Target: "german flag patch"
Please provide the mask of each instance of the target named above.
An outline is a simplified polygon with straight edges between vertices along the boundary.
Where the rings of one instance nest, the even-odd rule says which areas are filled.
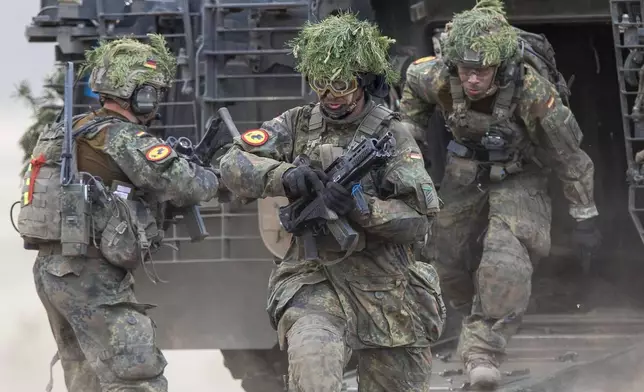
[[[554,106],[555,99],[552,95],[548,100],[546,104],[546,105],[548,109],[552,108],[553,104]]]
[[[152,59],[147,59],[143,65],[144,67],[154,70],[158,69],[157,68],[157,64],[156,60]]]
[[[435,59],[437,57],[433,56],[426,56],[428,57],[423,57],[416,60],[412,63],[415,65],[423,63],[428,62]]]

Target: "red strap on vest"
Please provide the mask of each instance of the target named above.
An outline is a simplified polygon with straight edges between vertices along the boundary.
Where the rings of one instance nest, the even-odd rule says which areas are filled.
[[[29,205],[32,201],[36,178],[41,168],[46,162],[44,154],[42,154],[37,158],[35,158],[30,161],[31,167],[31,173],[29,182],[28,193],[28,203]]]

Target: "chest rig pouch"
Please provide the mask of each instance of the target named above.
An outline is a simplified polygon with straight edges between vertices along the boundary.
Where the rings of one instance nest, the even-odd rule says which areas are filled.
[[[101,237],[100,248],[101,252],[107,261],[116,266],[128,270],[132,270],[145,262],[150,253],[151,248],[158,245],[161,241],[163,236],[149,202],[135,190],[131,184],[115,181],[112,185],[105,204],[108,206],[109,216]]]
[[[86,173],[78,173],[77,163],[76,138],[91,135],[108,123],[119,120],[113,117],[95,117],[72,131],[70,170],[72,177],[80,180],[63,186],[61,182],[62,158],[65,131],[63,122],[53,124],[45,129],[40,136],[34,150],[23,179],[22,197],[20,203],[20,210],[17,222],[17,228],[23,239],[25,249],[38,249],[40,244],[45,243],[58,242],[62,244],[62,255],[72,257],[85,256],[91,239],[94,235],[92,215],[93,200],[91,199],[92,183],[98,181]],[[79,115],[72,118],[72,126],[76,127],[86,115]],[[89,176],[90,181],[86,181]]]
[[[531,159],[532,143],[527,133],[513,116],[521,95],[524,71],[523,64],[507,65],[504,75],[500,75],[501,84],[494,103],[492,114],[481,113],[470,109],[470,102],[466,100],[460,80],[457,76],[450,76],[450,90],[453,102],[453,112],[448,116],[447,123],[453,134],[454,138],[447,147],[450,154],[449,163],[452,168],[446,168],[447,174],[452,174],[456,181],[464,185],[472,184],[483,168],[489,171],[490,182],[500,182],[509,175],[523,171],[523,164],[527,159]]]
[[[327,169],[333,161],[343,154],[346,149],[352,148],[368,137],[380,137],[379,133],[387,130],[387,125],[396,114],[383,106],[374,105],[361,121],[356,130],[351,141],[346,147],[333,144],[320,144],[321,136],[326,127],[319,104],[312,109],[307,131],[308,142],[305,153],[313,158],[312,162],[319,163],[323,170]],[[370,214],[369,207],[363,194],[377,196],[377,190],[371,177],[367,176],[351,189],[361,214]],[[357,240],[346,250],[344,256],[330,261],[320,261],[326,265],[332,265],[345,259],[354,252],[363,250],[366,246],[365,232],[361,228],[351,225],[358,234]],[[332,235],[324,234],[316,237],[322,252],[336,254],[342,251]]]

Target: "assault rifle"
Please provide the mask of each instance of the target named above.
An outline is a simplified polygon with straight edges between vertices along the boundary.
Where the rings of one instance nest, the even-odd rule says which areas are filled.
[[[220,180],[218,171],[211,166],[213,158],[219,150],[233,142],[233,136],[237,136],[238,132],[226,107],[218,109],[218,116],[211,116],[205,126],[206,131],[200,142],[194,147],[191,140],[185,137],[169,137],[165,142],[170,146],[181,156],[193,162],[214,172]],[[166,215],[168,223],[177,223],[182,217],[185,221],[185,225],[192,242],[198,242],[210,235],[206,230],[198,205],[178,208],[170,205]],[[224,200],[230,195],[220,181],[219,192],[218,196],[219,200]]]
[[[347,251],[351,245],[357,242],[358,234],[351,226],[345,217],[340,217],[327,208],[320,193],[312,198],[300,198],[279,209],[279,217],[281,225],[286,231],[302,238],[303,242],[305,260],[319,260],[315,236],[320,233],[331,232],[343,251]],[[370,213],[363,194],[359,190],[359,181],[369,172],[385,165],[393,154],[395,140],[392,133],[388,132],[379,139],[373,138],[366,138],[349,150],[343,155],[334,160],[325,171],[331,181],[339,184],[350,190],[356,199],[358,209],[364,216]],[[306,157],[298,156],[294,162],[298,165],[308,164]]]

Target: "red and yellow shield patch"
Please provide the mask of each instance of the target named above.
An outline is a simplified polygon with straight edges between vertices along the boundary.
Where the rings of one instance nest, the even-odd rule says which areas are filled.
[[[269,135],[267,131],[263,129],[253,129],[247,131],[241,135],[241,139],[247,144],[255,147],[260,146],[266,143],[269,139]]]
[[[145,156],[147,160],[153,162],[157,162],[162,160],[166,158],[171,154],[172,150],[170,146],[164,144],[160,144],[154,146],[147,150]]]

